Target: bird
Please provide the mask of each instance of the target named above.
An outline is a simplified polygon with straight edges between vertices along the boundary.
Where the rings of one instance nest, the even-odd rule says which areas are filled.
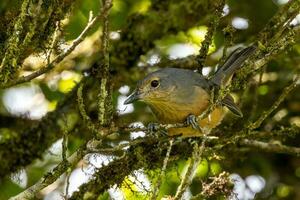
[[[125,105],[137,101],[141,101],[145,103],[149,106],[159,122],[163,124],[185,123],[189,126],[183,127],[174,127],[167,130],[167,134],[170,136],[195,137],[203,134],[204,130],[211,130],[220,124],[226,114],[225,106],[234,114],[239,117],[243,116],[241,111],[234,101],[233,97],[229,94],[222,99],[221,104],[217,106],[206,118],[198,121],[196,117],[200,115],[209,107],[212,90],[217,90],[229,84],[234,73],[241,68],[244,61],[255,52],[256,48],[255,44],[245,48],[238,48],[231,53],[225,61],[218,69],[210,79],[197,72],[189,69],[177,68],[163,68],[149,74],[144,78],[138,82],[134,90],[124,102]]]

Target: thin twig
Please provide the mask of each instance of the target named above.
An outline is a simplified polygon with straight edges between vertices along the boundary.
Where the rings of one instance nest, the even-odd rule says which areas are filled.
[[[187,188],[188,187],[189,187],[192,182],[193,179],[197,168],[202,158],[203,151],[205,146],[206,139],[205,137],[202,141],[200,146],[196,143],[194,147],[193,153],[191,158],[190,161],[187,171],[184,176],[178,188],[177,189],[174,199],[174,200],[178,200],[182,199],[182,197]]]
[[[157,197],[161,183],[165,176],[165,173],[167,166],[170,155],[171,150],[173,145],[174,139],[175,138],[172,138],[169,143],[169,147],[168,147],[166,155],[164,159],[163,166],[161,170],[161,172],[155,185],[154,188],[152,195],[150,199],[153,200],[157,199]]]
[[[63,128],[63,133],[62,148],[62,160],[65,161],[66,161],[67,156],[68,144],[68,124],[66,116],[63,113],[63,119],[65,126]]]
[[[258,100],[258,89],[262,82],[262,78],[265,71],[265,68],[262,68],[259,74],[259,78],[258,82],[255,83],[255,90],[253,100],[252,106],[253,105],[251,109],[250,116],[249,118],[252,119],[254,116],[255,118],[256,110],[257,112]]]
[[[60,162],[54,169],[47,173],[38,181],[33,185],[22,192],[15,196],[10,198],[10,200],[19,200],[30,199],[34,199],[36,194],[41,190],[51,184],[59,178],[62,174],[66,172],[67,169],[71,167],[76,165],[82,158],[85,154],[84,152],[84,148],[80,148],[70,156],[67,158],[66,162],[64,161]]]
[[[227,51],[228,47],[233,45],[233,33],[234,33],[236,29],[233,28],[232,25],[229,25],[223,29],[224,41],[225,39],[224,43],[224,47],[223,50],[222,57],[219,62],[219,66],[225,62],[227,55]]]
[[[80,84],[77,91],[77,98],[79,111],[83,120],[83,121],[88,129],[93,132],[96,132],[96,128],[94,124],[92,122],[90,118],[87,114],[85,108],[82,91],[83,89],[83,83],[80,83]]]
[[[67,175],[66,180],[65,196],[65,200],[67,200],[69,195],[69,190],[70,182],[71,168],[68,168],[66,172],[66,177]]]
[[[253,147],[264,151],[269,152],[283,153],[298,156],[299,158],[300,154],[300,148],[298,147],[294,147],[283,145],[279,143],[275,143],[268,142],[268,143],[255,140],[253,140],[245,139],[241,141],[240,144],[247,146]]]
[[[269,110],[263,112],[259,118],[254,122],[247,126],[249,127],[246,127],[250,130],[252,130],[258,128],[267,117],[276,109],[287,96],[298,84],[299,77],[296,77],[295,79],[290,85],[285,88],[284,88],[282,93],[274,103]]]
[[[227,199],[226,197],[230,196],[232,194],[232,190],[231,183],[229,179],[229,173],[224,171],[217,176],[211,178],[212,180],[212,182],[208,183],[203,183],[202,186],[202,191],[196,195],[191,197],[190,199],[192,200],[205,199],[209,199],[214,196],[219,194],[223,194],[223,196]]]
[[[61,34],[60,27],[60,22],[58,22],[57,21],[56,26],[52,39],[52,40],[49,51],[46,52],[47,65],[50,64],[51,60],[51,56],[52,52],[56,46],[58,42],[59,36],[61,35],[60,32]]]

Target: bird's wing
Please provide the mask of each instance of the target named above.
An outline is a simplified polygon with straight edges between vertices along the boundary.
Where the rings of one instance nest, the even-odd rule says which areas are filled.
[[[243,115],[242,112],[239,108],[235,103],[233,97],[231,95],[227,95],[222,101],[222,105],[226,106],[228,109],[236,115],[240,117],[244,116]]]

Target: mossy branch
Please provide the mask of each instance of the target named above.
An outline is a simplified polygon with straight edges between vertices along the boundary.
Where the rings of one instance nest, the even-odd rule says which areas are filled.
[[[39,180],[36,183],[17,195],[13,197],[10,198],[10,200],[15,200],[34,199],[38,193],[40,191],[54,182],[64,173],[70,168],[74,167],[82,158],[85,154],[85,146],[81,148],[80,148],[65,160],[61,162],[55,167],[50,171],[47,173]]]
[[[223,11],[223,9],[225,5],[225,0],[220,0],[215,3],[216,5],[214,11],[213,20],[212,18],[211,22],[208,27],[207,33],[206,33],[204,41],[201,43],[201,47],[199,51],[199,55],[197,55],[196,59],[199,65],[198,70],[199,71],[201,72],[200,68],[201,69],[202,69],[208,53],[209,47],[211,45],[214,33],[215,33],[217,27],[218,27]]]
[[[112,98],[108,95],[112,95],[110,91],[109,92],[111,83],[109,71],[110,66],[109,55],[109,13],[110,9],[112,6],[112,0],[103,0],[103,29],[101,39],[102,48],[101,49],[101,56],[99,57],[103,57],[103,63],[98,71],[99,74],[101,78],[100,83],[100,85],[98,97],[98,119],[100,126],[107,125],[110,123],[110,117],[108,116],[113,114],[110,112],[112,109],[112,104],[111,102]]]
[[[264,142],[256,140],[246,139],[245,139],[240,142],[241,145],[247,146],[258,149],[265,152],[280,153],[287,154],[299,157],[300,155],[300,148],[298,147],[287,146],[279,143],[271,142]]]
[[[162,181],[165,177],[165,176],[167,165],[169,161],[170,155],[174,141],[174,138],[172,138],[169,143],[169,147],[168,147],[166,155],[163,162],[163,167],[162,165],[161,171],[156,183],[155,184],[153,188],[153,191],[151,196],[150,199],[153,200],[157,199],[157,197]]]
[[[91,18],[87,25],[81,33],[72,43],[68,48],[56,57],[48,64],[42,67],[38,70],[34,72],[29,75],[18,78],[7,83],[1,83],[0,88],[7,88],[12,86],[30,81],[35,78],[41,75],[50,71],[51,70],[62,61],[66,58],[65,57],[72,53],[75,48],[81,43],[88,34],[91,29],[95,27],[98,21],[102,18],[103,18],[104,14],[105,13],[101,12],[96,16],[97,17]]]
[[[269,115],[276,109],[292,90],[298,86],[299,82],[299,77],[296,77],[294,81],[288,86],[285,88],[284,88],[282,93],[274,103],[268,110],[263,112],[258,119],[254,122],[249,124],[247,128],[250,130],[252,130],[258,128]]]
[[[29,128],[23,131],[20,131],[17,136],[12,136],[1,142],[0,149],[0,159],[4,161],[0,167],[0,177],[4,177],[19,170],[22,167],[26,166],[36,159],[41,157],[45,150],[51,145],[58,139],[61,138],[62,127],[59,122],[63,120],[64,114],[73,112],[76,98],[77,87],[75,87],[57,106],[55,111],[49,113],[44,117],[38,123],[33,125]],[[9,157],[11,159],[6,159]]]
[[[124,179],[128,175],[135,169],[144,168],[153,168],[161,166],[164,155],[152,146],[159,146],[161,151],[161,149],[170,153],[171,149],[165,141],[149,138],[145,138],[145,142],[138,142],[134,141],[129,144],[130,148],[129,151],[123,151],[124,145],[117,148],[103,149],[94,149],[93,152],[100,152],[113,153],[117,151],[122,151],[125,155],[113,161],[108,165],[98,170],[95,175],[94,179],[80,187],[79,191],[74,193],[71,199],[78,198],[83,198],[90,199],[94,198],[99,194],[107,189],[114,184],[120,184]],[[270,42],[266,45],[266,49],[260,49],[256,56],[249,61],[247,65],[248,66],[234,82],[240,87],[239,81],[246,80],[245,77],[250,75],[260,68],[280,52],[293,44],[294,32],[293,28],[277,26],[281,29],[274,37],[268,37]],[[239,137],[238,139],[231,142],[222,139],[218,140],[217,144],[224,141],[232,144],[237,143],[243,146],[252,146],[268,151],[286,153],[299,156],[299,151],[297,147],[290,147],[282,145],[270,146],[265,143],[246,139],[242,141],[243,137]],[[107,101],[109,94],[108,87],[109,79],[105,79],[109,76],[105,76],[101,80],[99,104],[99,120],[101,125],[105,124],[107,119],[104,115],[108,110],[103,103]],[[41,74],[45,73],[54,68],[56,64],[63,60],[65,56],[72,52],[79,43],[73,46],[76,39],[71,46],[71,51],[55,63],[56,58],[50,63],[27,77],[22,77],[14,82],[10,82],[2,87],[6,87],[23,82],[29,81]],[[102,37],[103,43],[102,53],[104,56],[104,73],[108,75],[109,65],[109,55],[107,50],[108,46],[108,24],[107,13],[106,17],[102,14],[102,18],[105,24]],[[68,169],[64,167],[54,169],[55,176],[49,176],[49,183],[47,177],[44,177],[42,182],[38,182],[33,190],[37,191],[46,186],[43,182],[49,184],[56,179]],[[193,162],[189,167],[194,170],[201,158],[205,142],[209,140],[209,136],[204,136],[202,141],[203,145],[198,146],[197,151],[194,151]],[[82,86],[77,89],[79,108],[84,120],[90,122],[90,120],[85,111],[82,94]],[[101,132],[106,133],[125,130],[129,131],[142,130],[147,131],[146,129],[123,127],[110,127],[101,129]],[[180,197],[190,183],[193,177],[193,170],[189,170],[186,177],[187,181],[183,181],[183,186],[179,188],[177,198]],[[276,101],[274,105],[263,115],[258,120],[254,127],[258,128],[264,120],[279,104],[282,100],[277,105]],[[283,22],[289,22],[295,14],[294,6],[288,13],[290,14],[282,19],[279,25],[283,25]],[[186,153],[185,156],[191,154],[191,148],[178,151],[176,143],[174,152],[172,147],[172,153],[176,154]],[[182,127],[186,124],[162,124],[158,127],[165,129],[172,127]],[[206,117],[213,110],[214,106],[218,105],[219,101],[215,101],[212,105],[199,119]],[[211,30],[208,35],[206,40],[209,44],[215,28],[218,21],[214,21]],[[153,46],[152,39],[160,36],[155,35],[151,39],[147,38],[147,40],[151,40],[142,51],[143,53]],[[231,88],[220,89],[219,98],[223,97],[229,92]],[[76,163],[86,152],[81,152],[81,155],[75,155],[76,159],[67,162]],[[206,57],[208,49],[203,46],[202,54]],[[190,57],[191,63],[195,64],[195,57]],[[144,40],[140,40],[137,49],[141,48],[140,43],[143,44]],[[264,34],[259,40],[263,41],[265,36]],[[252,64],[256,67],[253,69],[249,69]],[[279,44],[275,44],[278,38]],[[186,59],[182,59],[173,62],[181,61]],[[136,52],[132,57],[136,57]],[[83,38],[82,33],[79,37]],[[126,62],[127,59],[121,60]],[[116,50],[115,54],[119,54]],[[47,126],[47,122],[43,125]],[[169,156],[164,159],[166,161]]]
[[[83,81],[79,84],[79,86],[77,92],[77,99],[79,111],[84,123],[89,130],[94,133],[97,133],[97,129],[86,112],[84,103],[83,96],[82,92],[84,84],[82,82],[85,82]]]
[[[16,74],[20,68],[20,64],[28,55],[34,51],[38,51],[38,45],[35,45],[35,43],[45,43],[46,41],[41,42],[36,40],[39,40],[41,33],[48,32],[50,36],[55,29],[53,26],[55,21],[62,20],[65,15],[71,6],[72,1],[67,1],[61,0],[52,2],[44,1],[32,1],[26,0],[23,1],[19,15],[15,21],[13,31],[10,37],[6,40],[5,45],[5,52],[2,60],[0,66],[0,81],[2,86],[8,86],[18,82],[13,80],[16,76]]]

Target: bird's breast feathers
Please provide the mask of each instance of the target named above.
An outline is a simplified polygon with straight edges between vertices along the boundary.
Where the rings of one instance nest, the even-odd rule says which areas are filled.
[[[183,98],[181,93],[176,94],[172,94],[165,100],[155,101],[150,103],[150,107],[158,119],[160,121],[164,123],[180,123],[185,121],[187,117],[192,114],[195,115],[199,115],[208,107],[209,101],[209,96],[207,92],[200,87],[194,86],[194,92],[189,96]]]

